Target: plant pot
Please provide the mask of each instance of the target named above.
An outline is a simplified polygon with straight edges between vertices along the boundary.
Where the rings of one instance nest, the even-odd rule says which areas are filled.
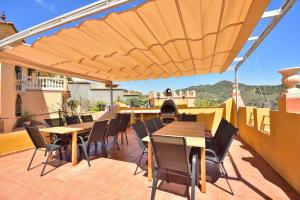
[[[300,89],[299,89],[295,86],[300,83],[300,78],[299,74],[300,70],[300,67],[294,67],[292,68],[288,68],[278,71],[282,76],[282,80],[281,81],[285,88],[285,93],[300,93]]]

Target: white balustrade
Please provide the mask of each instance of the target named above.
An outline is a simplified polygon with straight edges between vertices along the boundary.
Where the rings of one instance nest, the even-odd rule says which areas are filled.
[[[51,77],[36,77],[28,76],[24,78],[24,75],[21,76],[23,77],[19,77],[18,75],[18,79],[16,84],[16,88],[18,91],[33,90],[55,90],[62,91],[66,89],[65,85],[66,83],[67,82],[63,79],[65,78]]]

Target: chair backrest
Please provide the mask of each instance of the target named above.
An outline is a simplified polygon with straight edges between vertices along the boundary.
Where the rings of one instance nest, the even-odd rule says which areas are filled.
[[[105,137],[111,137],[117,135],[118,133],[120,121],[122,119],[116,118],[110,120],[106,130]]]
[[[213,137],[214,142],[218,148],[220,146],[223,138],[225,134],[226,129],[229,123],[227,122],[228,121],[222,118],[215,134]]]
[[[116,116],[116,118],[122,119],[121,118],[123,114],[121,113],[117,113]]]
[[[52,118],[52,119],[50,118],[48,119],[44,119],[48,126],[51,127],[63,126],[64,124],[64,122],[62,118]]]
[[[46,148],[47,146],[47,145],[44,139],[39,130],[36,126],[25,126],[25,128],[32,142],[36,148]]]
[[[232,142],[234,136],[238,131],[239,130],[232,125],[233,124],[228,123],[226,126],[225,130],[223,134],[224,134],[221,144],[218,146],[217,153],[216,151],[219,161],[222,162],[224,160],[225,156],[227,153]]]
[[[189,162],[189,157],[186,144],[186,141],[184,137],[174,137],[168,136],[152,135],[154,136],[150,136],[150,138],[154,153],[156,162],[158,168],[169,170],[174,170],[179,172],[183,172],[189,175],[191,174]]]
[[[80,123],[80,120],[78,116],[74,115],[72,116],[65,116],[66,121],[67,125],[76,124]]]
[[[156,126],[154,121],[152,120],[154,119],[148,119],[150,120],[146,120],[145,123],[148,130],[150,134],[151,134],[157,131],[158,130]]]
[[[119,117],[120,121],[119,130],[119,132],[125,132],[128,126],[129,120],[130,122],[130,116],[131,118],[130,114],[121,114]]]
[[[92,115],[81,115],[80,117],[82,122],[92,122],[93,120],[93,119]]]
[[[160,117],[156,117],[158,118],[154,118],[153,120],[158,130],[159,129],[163,127],[163,125],[162,121]]]
[[[103,121],[95,121],[91,130],[90,134],[88,138],[88,144],[93,143],[91,142],[101,141],[105,138],[105,134],[108,121],[109,120],[105,120]]]
[[[136,134],[138,141],[139,144],[142,150],[145,146],[145,142],[142,141],[143,138],[147,136],[148,136],[148,135],[145,125],[142,123],[144,122],[138,121],[136,123],[132,125],[133,128]]]
[[[190,114],[186,114],[184,112],[181,116],[181,120],[184,121],[196,122],[197,120],[197,115]]]

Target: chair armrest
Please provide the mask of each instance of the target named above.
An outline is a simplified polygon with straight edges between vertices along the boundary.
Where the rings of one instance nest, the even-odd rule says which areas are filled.
[[[51,134],[54,140],[55,141],[61,139],[59,138],[58,138],[57,134],[53,133],[50,133],[50,136]]]
[[[55,145],[57,145],[55,144],[61,140],[62,139],[58,139],[54,141],[51,147],[50,152],[52,152],[54,148]]]
[[[217,157],[216,153],[214,153],[216,152],[210,149],[205,149],[206,152],[210,152],[211,153],[216,157]]]
[[[81,141],[82,144],[84,144],[84,140],[82,136],[78,136],[78,137]]]
[[[53,143],[53,145],[56,145],[57,142],[61,141],[61,139],[56,139]]]

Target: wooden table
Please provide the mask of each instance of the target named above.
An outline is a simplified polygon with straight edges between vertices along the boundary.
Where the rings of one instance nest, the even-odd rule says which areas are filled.
[[[86,123],[82,123],[64,126],[57,127],[53,127],[40,129],[40,132],[48,133],[63,134],[68,134],[72,135],[72,164],[74,167],[77,163],[77,135],[80,133],[85,132],[91,129],[94,123],[95,122],[84,122]]]
[[[201,149],[200,158],[201,168],[200,166],[201,180],[201,190],[204,194],[206,191],[206,169],[205,146],[205,124],[202,122],[189,122],[175,121],[162,128],[154,133],[152,134],[157,135],[161,135],[172,136],[185,137],[187,145],[187,146],[192,147],[200,147]],[[146,137],[142,140],[148,142],[148,180],[152,182],[152,171],[153,167],[152,152],[152,148],[149,136]]]

